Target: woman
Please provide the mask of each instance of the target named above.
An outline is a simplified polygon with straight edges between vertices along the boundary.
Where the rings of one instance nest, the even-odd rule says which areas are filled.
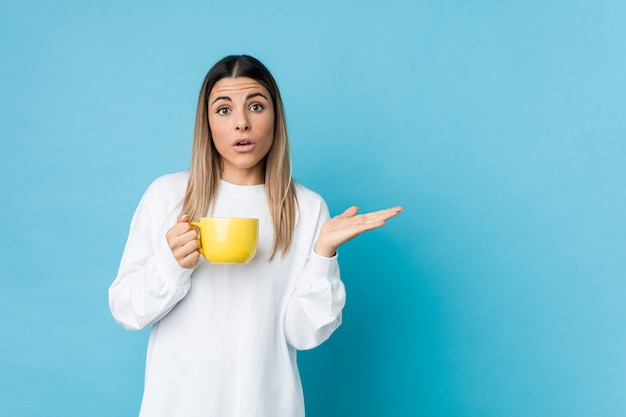
[[[340,324],[346,294],[339,273],[336,251],[340,245],[366,231],[379,227],[402,210],[398,207],[360,215],[354,206],[330,220],[328,209],[321,196],[292,181],[288,138],[280,94],[272,74],[257,60],[248,56],[229,56],[218,62],[206,76],[199,96],[190,171],[159,177],[146,191],[135,213],[118,274],[109,291],[110,308],[115,319],[127,329],[141,329],[152,325],[147,356],[144,392],[140,414],[147,417],[244,416],[291,417],[304,415],[304,402],[296,361],[296,350],[312,349],[325,341]],[[256,257],[246,265],[214,265],[200,259],[198,233],[189,222],[208,215],[216,217],[259,217],[259,243]]]

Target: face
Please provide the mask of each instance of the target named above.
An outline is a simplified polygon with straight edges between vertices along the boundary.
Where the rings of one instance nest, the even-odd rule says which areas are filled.
[[[264,168],[264,160],[272,145],[274,134],[274,109],[269,92],[259,83],[251,78],[243,77],[223,78],[214,85],[210,93],[208,102],[210,131],[216,148],[221,157],[223,167],[222,174],[222,179],[228,182],[241,185],[259,184],[263,182]]]

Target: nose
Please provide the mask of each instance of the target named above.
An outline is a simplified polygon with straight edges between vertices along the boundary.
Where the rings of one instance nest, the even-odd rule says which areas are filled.
[[[237,116],[236,123],[235,127],[237,131],[248,131],[250,128],[249,122],[247,116],[244,111]]]

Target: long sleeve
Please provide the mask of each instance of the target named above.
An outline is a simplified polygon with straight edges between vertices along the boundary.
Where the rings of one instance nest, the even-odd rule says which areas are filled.
[[[116,321],[128,330],[136,330],[144,328],[163,318],[188,293],[191,283],[190,277],[193,270],[180,267],[174,258],[167,244],[165,233],[175,220],[175,201],[163,186],[164,179],[160,179],[151,185],[144,195],[133,217],[128,238],[117,277],[109,289],[109,307]]]
[[[345,303],[346,297],[344,285],[340,279],[339,268],[336,257],[330,258],[323,258],[313,251],[299,279],[296,288],[289,302],[285,324],[286,337],[289,343],[298,350],[311,349],[318,346],[330,337],[330,336],[341,324],[342,317],[341,313]]]
[[[342,312],[346,299],[345,287],[340,278],[340,272],[336,254],[333,258],[323,257],[314,252],[313,247],[323,224],[330,218],[328,208],[325,202],[320,198],[316,202],[312,211],[301,211],[300,227],[310,227],[310,233],[304,233],[307,242],[298,242],[303,246],[298,245],[298,250],[306,250],[310,254],[296,282],[295,288],[288,303],[285,321],[285,331],[287,340],[291,346],[299,350],[305,350],[315,348],[328,339],[341,323],[342,317]],[[307,204],[301,204],[301,208],[307,207]]]

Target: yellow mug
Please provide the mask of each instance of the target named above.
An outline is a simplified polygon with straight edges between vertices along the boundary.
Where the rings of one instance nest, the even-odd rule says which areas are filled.
[[[199,222],[190,222],[199,230],[201,245],[200,252],[210,263],[217,264],[244,264],[252,260],[256,253],[258,238],[258,219],[254,218],[210,218],[202,217]]]

